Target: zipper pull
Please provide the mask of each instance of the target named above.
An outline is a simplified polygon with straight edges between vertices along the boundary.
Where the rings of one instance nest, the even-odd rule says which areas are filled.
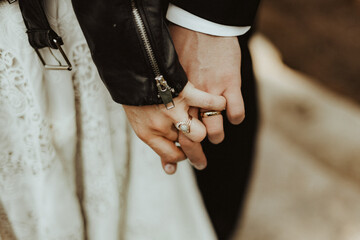
[[[161,98],[167,110],[169,110],[175,107],[175,105],[173,101],[172,93],[174,93],[174,89],[169,87],[166,81],[161,74],[155,78],[157,84],[158,92],[158,97]]]

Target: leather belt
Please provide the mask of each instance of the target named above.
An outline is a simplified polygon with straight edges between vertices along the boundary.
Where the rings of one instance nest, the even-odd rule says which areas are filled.
[[[44,8],[44,0],[18,0],[19,4],[22,15],[27,29],[28,39],[30,44],[35,50],[45,68],[49,70],[72,70],[72,66],[69,60],[61,46],[64,44],[62,38],[51,28],[45,13]],[[59,65],[51,65],[47,64],[38,49],[46,48],[47,47],[51,53],[51,55],[55,58]],[[51,49],[55,49],[59,51],[63,58],[66,64],[62,64],[60,60],[55,56]],[[7,0],[11,3],[17,0]]]

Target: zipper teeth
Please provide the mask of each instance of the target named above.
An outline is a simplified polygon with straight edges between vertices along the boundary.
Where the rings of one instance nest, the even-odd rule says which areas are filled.
[[[147,34],[144,23],[140,15],[139,10],[135,3],[135,0],[131,0],[132,12],[134,16],[134,19],[140,33],[141,38],[142,40],[152,68],[156,77],[161,75],[158,64],[155,57],[153,50],[151,46],[150,41]]]

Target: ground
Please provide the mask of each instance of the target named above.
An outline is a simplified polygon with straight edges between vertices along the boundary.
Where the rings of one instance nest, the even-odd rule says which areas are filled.
[[[255,73],[258,80],[261,112],[261,125],[258,144],[256,163],[253,179],[249,192],[244,218],[239,226],[235,239],[242,240],[360,240],[360,207],[358,203],[360,196],[360,107],[352,101],[323,87],[316,79],[290,68],[283,63],[280,55],[276,48],[263,35],[256,35],[251,42],[251,50],[254,61]]]
[[[360,29],[359,25],[360,21],[360,0],[285,0],[262,0],[258,14],[258,30],[270,39],[281,52],[285,63],[291,67],[314,77],[314,79],[324,86],[353,100],[360,104]]]

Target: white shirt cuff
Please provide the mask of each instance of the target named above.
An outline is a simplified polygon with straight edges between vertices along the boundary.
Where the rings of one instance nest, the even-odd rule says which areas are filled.
[[[168,9],[166,17],[169,21],[175,24],[191,30],[211,35],[218,36],[239,36],[245,34],[250,28],[250,26],[231,26],[215,23],[199,17],[176,6],[170,3]]]

